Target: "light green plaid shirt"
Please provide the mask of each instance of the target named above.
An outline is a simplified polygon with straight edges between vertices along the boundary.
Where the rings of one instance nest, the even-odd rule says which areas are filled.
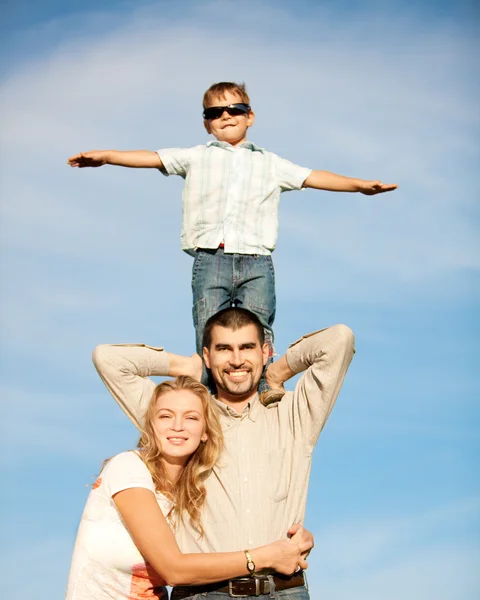
[[[278,235],[278,206],[281,192],[300,189],[312,170],[294,164],[249,142],[234,147],[225,142],[214,141],[207,144],[190,148],[176,148],[157,150],[164,167],[161,172],[165,175],[179,175],[185,179],[183,194],[183,216],[181,238],[182,249],[192,254],[196,248],[217,248],[223,241],[226,253],[269,255],[275,248]]]

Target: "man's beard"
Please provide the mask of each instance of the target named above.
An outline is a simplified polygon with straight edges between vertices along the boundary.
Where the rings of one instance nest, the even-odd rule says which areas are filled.
[[[242,397],[253,393],[257,391],[259,381],[261,377],[255,378],[250,370],[248,375],[244,381],[238,382],[232,381],[225,372],[222,371],[219,382],[215,377],[214,380],[217,388],[233,396],[238,396]]]

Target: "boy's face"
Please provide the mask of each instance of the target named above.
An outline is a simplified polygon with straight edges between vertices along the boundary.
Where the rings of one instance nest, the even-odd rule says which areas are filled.
[[[235,116],[229,115],[225,110],[219,119],[204,120],[205,127],[208,133],[213,135],[219,141],[223,141],[236,146],[246,141],[247,129],[254,123],[254,113],[251,111],[247,114]],[[244,102],[238,94],[226,91],[224,97],[217,97],[212,100],[207,108],[218,106],[226,106]]]

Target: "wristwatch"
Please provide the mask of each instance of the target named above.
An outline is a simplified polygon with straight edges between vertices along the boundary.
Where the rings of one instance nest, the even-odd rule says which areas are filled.
[[[244,550],[245,555],[246,559],[246,565],[250,576],[253,577],[255,576],[255,564],[248,550]]]

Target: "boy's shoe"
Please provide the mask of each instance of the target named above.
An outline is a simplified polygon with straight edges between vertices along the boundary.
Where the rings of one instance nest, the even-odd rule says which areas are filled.
[[[265,406],[281,401],[285,393],[285,389],[269,389],[259,393],[259,399],[261,403]]]

